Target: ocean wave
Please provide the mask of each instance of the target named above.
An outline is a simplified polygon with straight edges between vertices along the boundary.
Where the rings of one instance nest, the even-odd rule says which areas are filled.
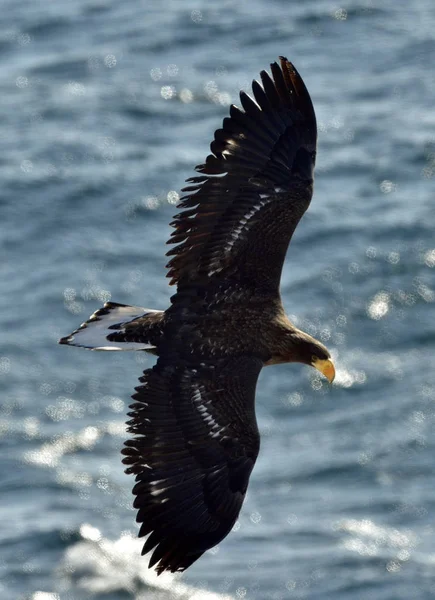
[[[87,591],[93,595],[124,591],[134,595],[137,600],[148,600],[151,593],[154,600],[234,600],[233,596],[221,594],[209,591],[201,587],[196,587],[185,584],[180,580],[180,574],[163,573],[160,577],[152,570],[148,569],[146,561],[141,555],[142,541],[135,538],[129,533],[125,533],[115,540],[104,538],[98,529],[89,524],[81,524],[80,533],[83,539],[67,549],[64,555],[60,568],[63,580],[70,589],[78,588]]]

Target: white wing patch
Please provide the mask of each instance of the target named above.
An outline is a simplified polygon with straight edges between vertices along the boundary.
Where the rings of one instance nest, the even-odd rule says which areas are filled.
[[[223,251],[224,256],[228,256],[231,252],[235,244],[240,240],[250,227],[252,219],[261,209],[272,201],[275,198],[269,194],[259,194],[259,199],[257,203],[249,209],[249,211],[244,214],[234,228],[230,233],[231,238],[227,240],[224,246]],[[221,259],[218,256],[213,262],[212,260],[208,274],[210,276],[221,271],[223,267]]]
[[[143,350],[152,349],[153,345],[148,343],[122,342],[113,342],[108,340],[107,336],[116,332],[123,332],[125,325],[141,317],[155,313],[161,313],[162,311],[154,310],[141,307],[124,305],[113,303],[106,303],[103,307],[92,314],[90,318],[71,334],[59,340],[58,343],[87,348],[93,350],[108,351]]]
[[[201,392],[201,388],[200,384],[192,384],[193,390],[192,400],[193,400],[199,413],[204,422],[210,430],[209,434],[211,438],[217,438],[221,436],[226,427],[219,424],[209,410],[210,401],[206,402]]]

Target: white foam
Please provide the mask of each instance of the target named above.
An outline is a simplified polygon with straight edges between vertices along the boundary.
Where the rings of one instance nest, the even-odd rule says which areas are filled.
[[[80,531],[84,538],[67,549],[61,564],[61,570],[66,586],[70,589],[78,588],[94,594],[100,594],[118,592],[126,592],[131,594],[134,589],[136,600],[145,600],[152,597],[156,600],[235,600],[232,596],[212,592],[184,584],[179,578],[183,575],[164,572],[159,577],[153,569],[147,569],[147,560],[141,556],[143,541],[136,538],[130,533],[123,533],[119,539],[112,541],[94,533],[98,530],[87,523],[81,527]],[[142,588],[146,588],[141,595],[137,592]],[[92,537],[86,534],[92,530]]]

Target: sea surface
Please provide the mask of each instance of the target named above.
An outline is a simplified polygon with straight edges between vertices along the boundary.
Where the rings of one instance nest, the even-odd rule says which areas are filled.
[[[157,0],[58,0],[51,2],[0,0],[0,74],[0,596],[1,600],[429,600],[435,597],[435,28],[434,0],[336,0],[163,1]],[[207,154],[212,135],[243,88],[281,54],[295,62],[313,98],[320,127],[315,196],[292,241],[281,283],[285,308],[298,325],[329,345],[338,369],[333,387],[302,364],[265,368],[257,388],[257,413],[263,444],[239,521],[230,536],[182,575],[155,576],[141,555],[131,493],[133,478],[124,474],[120,453],[126,435],[124,423],[130,396],[143,369],[152,366],[154,358],[143,353],[95,353],[56,344],[107,300],[164,310],[173,291],[165,277],[165,246],[180,187]]]

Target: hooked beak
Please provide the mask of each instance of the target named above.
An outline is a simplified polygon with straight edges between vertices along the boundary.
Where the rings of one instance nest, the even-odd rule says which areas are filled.
[[[324,360],[320,359],[314,359],[312,363],[313,366],[328,379],[329,383],[332,383],[335,377],[335,368],[333,362],[329,359]]]

